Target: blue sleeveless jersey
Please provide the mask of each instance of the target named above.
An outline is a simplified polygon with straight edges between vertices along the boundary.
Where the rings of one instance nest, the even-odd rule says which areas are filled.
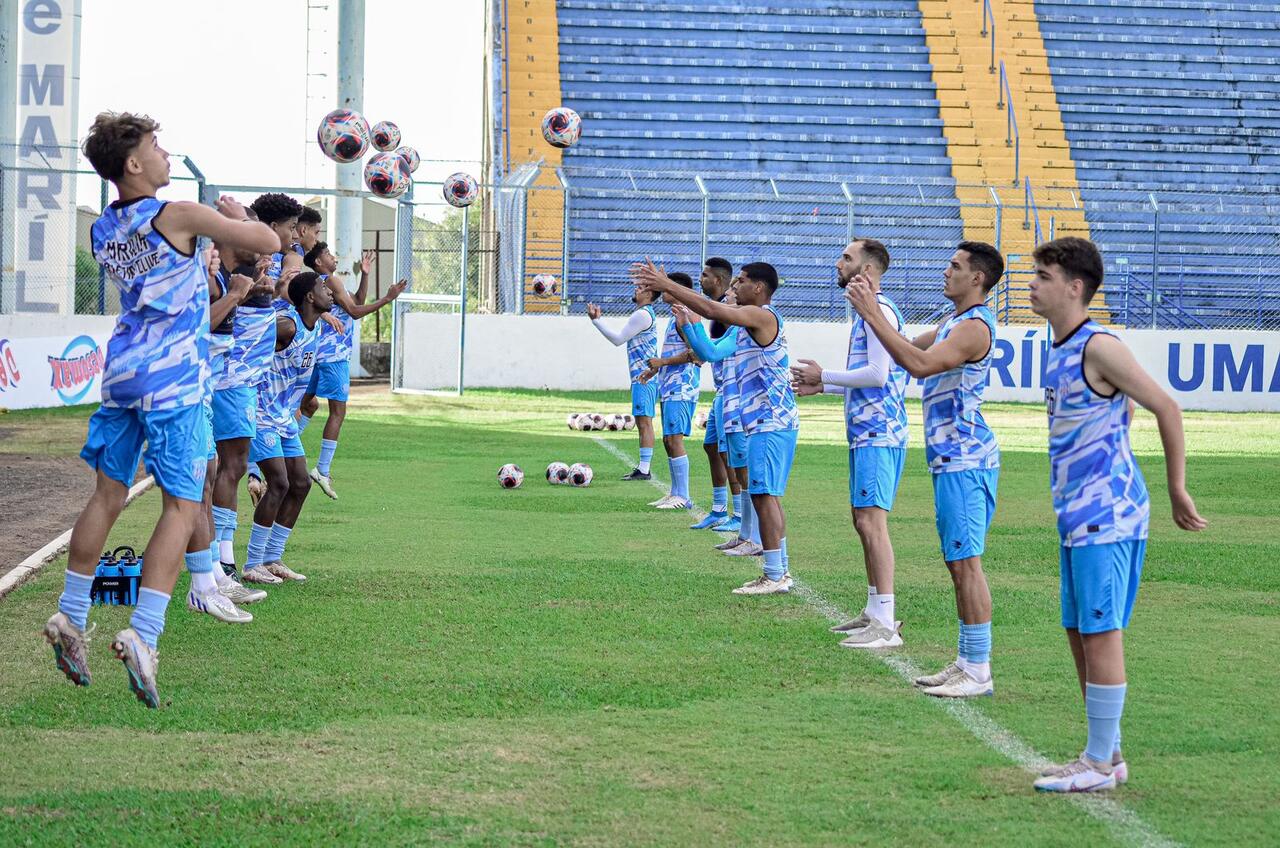
[[[663,366],[659,372],[660,399],[664,401],[697,401],[700,387],[700,366],[690,363],[681,365]],[[680,334],[675,319],[672,318],[667,328],[663,343],[662,358],[674,356],[688,351],[688,345]]]
[[[311,329],[306,328],[296,310],[291,307],[280,315],[292,320],[295,326],[294,339],[283,349],[275,352],[264,379],[258,390],[257,421],[259,427],[269,429],[284,437],[298,435],[297,422],[294,416],[309,382],[315,359],[315,351],[322,325],[318,319]]]
[[[626,342],[630,378],[633,383],[637,382],[641,374],[648,369],[648,360],[658,356],[658,340],[656,326],[656,313],[652,305],[648,305],[643,308],[650,318],[650,326]]]
[[[852,388],[845,389],[845,406],[847,437],[851,447],[875,446],[880,447],[905,448],[908,441],[908,423],[905,408],[905,393],[908,373],[899,365],[891,361],[888,379],[884,387]],[[869,331],[862,317],[854,313],[851,330],[846,369],[851,370],[867,366],[868,362]],[[898,332],[902,331],[905,321],[896,304],[882,294],[877,294],[878,303],[892,311]]]
[[[1053,500],[1062,545],[1069,547],[1147,539],[1150,502],[1145,481],[1133,457],[1129,439],[1130,418],[1128,397],[1118,392],[1106,397],[1092,390],[1083,371],[1087,345],[1094,336],[1108,332],[1091,319],[1051,347],[1046,361],[1045,393],[1049,422],[1049,446]]]
[[[938,331],[935,342],[942,342],[965,320],[979,320],[985,323],[990,333],[991,343],[982,359],[964,364],[926,379],[923,386],[923,406],[927,461],[933,473],[998,468],[1000,463],[999,450],[994,435],[982,416],[980,408],[994,353],[996,333],[994,316],[985,305],[978,305],[947,319]]]
[[[344,328],[341,334],[326,324],[321,324],[322,328],[316,350],[316,359],[317,363],[344,362],[350,360],[354,331],[354,319],[338,304],[334,301],[329,313],[337,318]],[[320,279],[328,279],[326,274]]]
[[[741,395],[736,377],[735,360],[737,354],[732,354],[719,362],[721,366],[718,388],[722,399],[722,430],[727,433],[736,433],[743,432],[741,416]],[[738,335],[747,332],[741,328],[734,326],[729,328],[726,334],[734,337],[735,351]]]
[[[211,327],[209,347],[209,374],[205,387],[205,401],[211,402],[213,392],[224,376],[227,356],[233,344],[234,336],[234,322],[235,308],[217,327]],[[219,300],[226,295],[231,272],[222,265],[215,276]],[[213,293],[211,284],[210,298]]]
[[[733,368],[738,385],[740,414],[743,431],[749,436],[756,433],[799,429],[798,410],[790,379],[788,350],[781,316],[770,306],[765,306],[777,319],[777,335],[767,346],[761,347],[746,328],[739,328]]]
[[[150,196],[123,203],[112,203],[91,227],[93,255],[119,290],[122,312],[107,346],[102,382],[103,406],[156,410],[173,409],[201,403],[208,370],[208,292],[206,276],[200,262],[170,244],[153,226],[153,221],[166,204]]]

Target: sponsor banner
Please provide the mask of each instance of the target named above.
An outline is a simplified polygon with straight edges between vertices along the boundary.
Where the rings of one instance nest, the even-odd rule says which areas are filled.
[[[108,333],[95,335],[21,338],[12,339],[0,337],[0,407],[11,409],[44,408],[101,402],[101,379]]]

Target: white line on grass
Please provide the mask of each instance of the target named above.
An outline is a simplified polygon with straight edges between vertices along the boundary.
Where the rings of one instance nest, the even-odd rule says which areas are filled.
[[[1001,727],[971,702],[957,699],[929,698],[981,742],[1032,774],[1037,774],[1050,762],[1015,734]],[[1107,826],[1119,842],[1139,848],[1177,848],[1178,844],[1165,838],[1135,813],[1112,799],[1099,795],[1071,794],[1068,798],[1087,813]],[[805,583],[795,579],[792,592],[825,618],[833,623],[840,623],[853,618]],[[904,656],[878,651],[864,651],[878,659],[909,684],[922,673],[920,668]],[[598,437],[592,437],[596,443],[630,467],[632,458],[609,441]],[[650,482],[656,489],[665,490],[668,486],[655,476]],[[694,517],[699,517],[700,511],[694,510]]]

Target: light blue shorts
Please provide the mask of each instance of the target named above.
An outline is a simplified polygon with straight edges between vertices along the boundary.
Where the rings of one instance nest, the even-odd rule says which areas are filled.
[[[717,446],[717,450],[722,452],[726,449],[719,446],[723,443],[722,421],[723,417],[722,406],[722,397],[717,393],[713,401],[708,417],[704,445],[709,445],[713,444]]]
[[[240,438],[252,438],[256,432],[256,419],[257,389],[251,385],[233,388],[216,390],[213,395],[212,405],[213,419],[213,436],[216,442]]]
[[[252,441],[250,447],[250,461],[258,463],[268,459],[301,457],[305,456],[305,452],[297,434],[281,436],[274,431],[264,427],[259,429]]]
[[[892,509],[903,471],[906,452],[904,448],[873,446],[851,448],[849,455],[850,504],[856,508],[877,507],[887,511]]]
[[[1060,591],[1062,626],[1087,635],[1127,628],[1138,591],[1147,540],[1131,540],[1122,542],[1074,547],[1060,547]]]
[[[217,457],[216,443],[213,433],[213,416],[212,397],[207,402],[203,404],[205,415],[205,427],[204,434],[206,442],[206,461],[214,461]]]
[[[654,417],[658,398],[658,387],[654,382],[648,383],[633,383],[631,388],[632,400],[632,416],[637,417]]]
[[[317,397],[344,402],[348,400],[350,384],[350,365],[348,360],[320,362],[314,365],[306,393]]]
[[[174,409],[146,411],[131,408],[101,407],[90,418],[86,442],[80,454],[90,467],[127,486],[132,484],[140,458],[161,490],[172,497],[198,502],[202,501],[207,466],[205,429],[207,425],[204,404],[198,403]]]
[[[985,548],[985,537],[995,514],[999,469],[974,469],[932,474],[935,497],[936,522],[944,561],[949,562],[983,555]]]
[[[746,439],[748,459],[749,495],[759,494],[780,497],[784,495],[795,454],[798,436],[798,429],[778,431],[760,432],[748,435]]]
[[[744,431],[738,430],[723,433],[727,448],[724,452],[728,453],[728,465],[732,468],[746,468],[748,464],[747,439]]]
[[[692,430],[692,422],[696,406],[696,401],[682,401],[673,400],[661,402],[662,436],[682,435],[688,437]]]

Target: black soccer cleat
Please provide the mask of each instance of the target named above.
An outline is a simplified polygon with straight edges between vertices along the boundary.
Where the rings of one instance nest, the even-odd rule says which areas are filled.
[[[626,481],[649,481],[653,478],[650,472],[642,472],[637,468],[632,470],[629,474],[622,477],[621,480]]]

